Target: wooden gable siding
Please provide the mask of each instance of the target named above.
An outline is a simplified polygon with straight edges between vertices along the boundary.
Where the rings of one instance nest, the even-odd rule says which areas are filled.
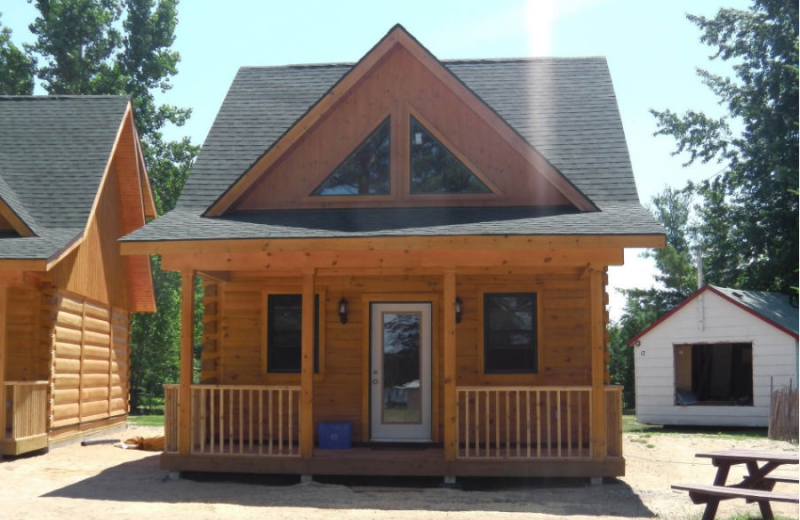
[[[539,205],[574,206],[548,180],[533,168],[534,158],[521,155],[477,114],[474,108],[460,98],[405,48],[397,46],[355,86],[311,129],[236,202],[234,210],[336,207],[369,207],[380,199],[382,207],[484,205],[490,206]],[[452,152],[489,185],[495,187],[497,195],[409,195],[409,119],[412,114],[417,119]],[[310,197],[310,193],[389,115],[392,119],[391,127],[392,159],[392,195],[347,197],[325,196]]]
[[[462,322],[457,325],[457,384],[463,386],[487,385],[591,386],[590,315],[589,278],[570,268],[526,275],[464,275],[457,278],[457,294],[464,300],[465,311]],[[321,364],[319,373],[314,375],[314,421],[349,421],[353,423],[354,440],[359,441],[367,430],[368,376],[367,372],[368,354],[368,305],[370,299],[377,301],[413,296],[418,301],[434,301],[434,336],[432,356],[434,413],[434,436],[439,440],[444,413],[441,321],[444,313],[441,304],[442,276],[350,277],[319,276],[316,280],[316,292],[324,294],[324,343],[320,344]],[[229,282],[206,282],[204,325],[203,383],[242,385],[271,385],[300,384],[300,374],[270,374],[266,372],[265,308],[266,294],[271,291],[301,293],[300,277],[279,278],[235,273]],[[539,299],[539,373],[532,375],[485,375],[482,370],[480,348],[482,335],[479,298],[482,292],[509,292],[535,290]],[[337,312],[338,300],[344,296],[350,303],[348,324],[341,324]]]
[[[120,163],[115,159],[99,196],[96,211],[89,223],[82,242],[75,250],[57,264],[52,271],[52,283],[57,287],[70,292],[80,294],[103,303],[128,308],[129,302],[128,272],[126,266],[127,261],[120,256],[117,241],[123,231],[118,171]]]
[[[8,301],[6,321],[6,381],[40,381],[49,379],[50,351],[42,341],[41,327],[46,324],[41,315],[43,294],[33,288],[17,286],[8,287]]]

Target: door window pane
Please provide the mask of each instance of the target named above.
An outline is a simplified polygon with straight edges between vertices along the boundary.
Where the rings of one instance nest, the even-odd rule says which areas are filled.
[[[419,424],[422,420],[421,397],[420,336],[421,315],[417,313],[398,313],[388,312],[383,315],[383,424]]]

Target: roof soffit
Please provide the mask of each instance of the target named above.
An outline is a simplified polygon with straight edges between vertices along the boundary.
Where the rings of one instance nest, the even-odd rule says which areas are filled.
[[[236,209],[241,200],[246,198],[248,191],[262,179],[272,167],[280,163],[294,147],[359,85],[397,49],[403,49],[447,87],[453,95],[474,109],[476,116],[489,126],[518,153],[522,156],[547,184],[549,189],[575,208],[582,211],[596,211],[597,207],[495,112],[402,27],[397,25],[377,44],[317,102],[210,206],[205,212],[204,216],[221,216]],[[404,117],[413,112],[413,107],[406,107]],[[309,192],[316,186],[308,185]]]

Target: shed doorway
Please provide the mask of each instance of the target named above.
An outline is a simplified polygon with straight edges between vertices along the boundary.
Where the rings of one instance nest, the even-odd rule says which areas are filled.
[[[753,384],[752,343],[717,343],[715,344],[687,344],[674,346],[675,376],[675,404],[683,406],[696,405],[728,405],[753,406]]]
[[[431,303],[372,303],[370,312],[371,344],[370,382],[371,418],[370,440],[375,441],[429,442],[431,438],[431,335]]]

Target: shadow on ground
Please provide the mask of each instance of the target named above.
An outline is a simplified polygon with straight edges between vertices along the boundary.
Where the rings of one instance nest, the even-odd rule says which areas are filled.
[[[314,482],[301,484],[297,476],[277,476],[234,474],[186,474],[181,480],[172,480],[159,468],[158,454],[112,467],[92,477],[49,493],[44,497],[126,502],[228,504],[253,507],[294,507],[328,509],[371,509],[389,511],[480,511],[534,513],[562,516],[582,515],[632,517],[655,517],[628,485],[616,479],[606,480],[602,486],[589,486],[587,479],[527,479],[467,478],[459,479],[459,489],[441,489],[442,479],[354,477],[341,478],[321,477]]]

